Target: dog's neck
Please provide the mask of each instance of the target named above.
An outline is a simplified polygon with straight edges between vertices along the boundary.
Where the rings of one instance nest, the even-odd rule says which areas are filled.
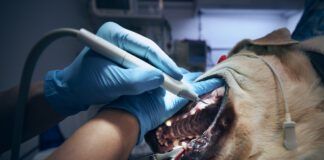
[[[264,58],[272,64],[278,72],[284,84],[284,91],[287,96],[287,102],[289,106],[292,118],[297,124],[296,126],[297,138],[299,148],[295,151],[290,151],[283,153],[277,153],[280,155],[286,155],[288,160],[293,157],[289,157],[299,155],[298,157],[313,157],[315,153],[324,155],[323,151],[324,147],[324,102],[324,87],[319,76],[313,67],[309,59],[301,52],[296,50],[293,52],[287,52],[285,56],[264,56]],[[284,117],[284,115],[280,115],[280,117]],[[284,152],[283,150],[277,152]]]

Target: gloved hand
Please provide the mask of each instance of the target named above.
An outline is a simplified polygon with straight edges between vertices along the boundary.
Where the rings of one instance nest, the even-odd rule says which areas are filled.
[[[96,53],[92,50],[86,47],[70,65],[62,70],[49,71],[45,77],[44,88],[46,98],[54,110],[64,115],[71,115],[87,109],[92,104],[107,104],[114,100],[122,95],[136,95],[159,87],[163,82],[162,72],[156,69],[138,68],[125,69],[117,65],[108,59]],[[182,79],[182,75],[179,68],[177,66],[154,42],[138,34],[123,28],[117,24],[111,22],[106,23],[98,30],[97,35],[125,50],[147,61],[171,76],[178,80]]]
[[[112,108],[121,109],[126,111],[134,115],[138,120],[140,128],[140,132],[138,140],[138,144],[142,141],[145,134],[149,131],[155,128],[173,115],[183,107],[188,101],[188,100],[177,96],[161,88],[159,88],[154,90],[146,92],[140,95],[128,96],[123,96],[118,99],[105,107]],[[222,79],[211,79],[204,81],[196,82],[192,82],[202,73],[184,73],[183,81],[187,83],[192,87],[193,91],[200,95],[207,93],[220,86],[224,84]]]

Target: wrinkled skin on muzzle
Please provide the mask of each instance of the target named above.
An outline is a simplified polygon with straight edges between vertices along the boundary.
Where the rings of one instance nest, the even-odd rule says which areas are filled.
[[[221,77],[226,81],[226,85],[215,89],[202,97],[209,104],[189,103],[185,108],[175,115],[168,121],[146,135],[146,139],[155,152],[165,152],[170,150],[175,146],[183,146],[187,149],[182,159],[215,159],[219,160],[244,159],[321,159],[324,155],[324,88],[319,76],[299,43],[291,39],[287,30],[281,29],[257,40],[243,40],[229,53],[230,57],[207,72],[197,79],[197,81],[214,77]],[[273,66],[283,83],[283,88],[292,118],[297,123],[296,129],[298,148],[292,151],[286,150],[283,146],[282,125],[285,119],[285,114],[282,94],[278,88],[278,84],[273,74],[267,65],[260,59],[246,55],[254,55],[262,57]]]

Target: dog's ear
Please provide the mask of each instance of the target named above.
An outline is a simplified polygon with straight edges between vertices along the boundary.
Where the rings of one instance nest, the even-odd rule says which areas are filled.
[[[314,68],[320,77],[321,77],[322,83],[324,83],[324,36],[320,36],[318,37],[312,38],[307,40],[300,43],[300,47],[305,53],[309,58]]]
[[[265,46],[283,46],[295,44],[299,43],[299,42],[292,39],[291,40],[291,35],[289,30],[286,28],[281,28],[277,30],[276,30],[261,38],[252,41],[250,42],[254,45]]]
[[[241,41],[229,52],[229,56],[233,55],[237,53],[244,48],[248,46],[265,46],[263,47],[270,46],[288,46],[296,44],[300,43],[299,42],[292,39],[291,40],[291,35],[288,29],[286,28],[281,28],[279,29],[274,31],[261,38],[255,40],[251,40],[247,39]]]

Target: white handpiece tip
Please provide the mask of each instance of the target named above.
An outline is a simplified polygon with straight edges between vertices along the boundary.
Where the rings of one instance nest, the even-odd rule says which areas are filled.
[[[178,94],[178,96],[188,99],[195,102],[200,100],[200,99],[197,94],[187,89],[185,89],[181,90]]]

